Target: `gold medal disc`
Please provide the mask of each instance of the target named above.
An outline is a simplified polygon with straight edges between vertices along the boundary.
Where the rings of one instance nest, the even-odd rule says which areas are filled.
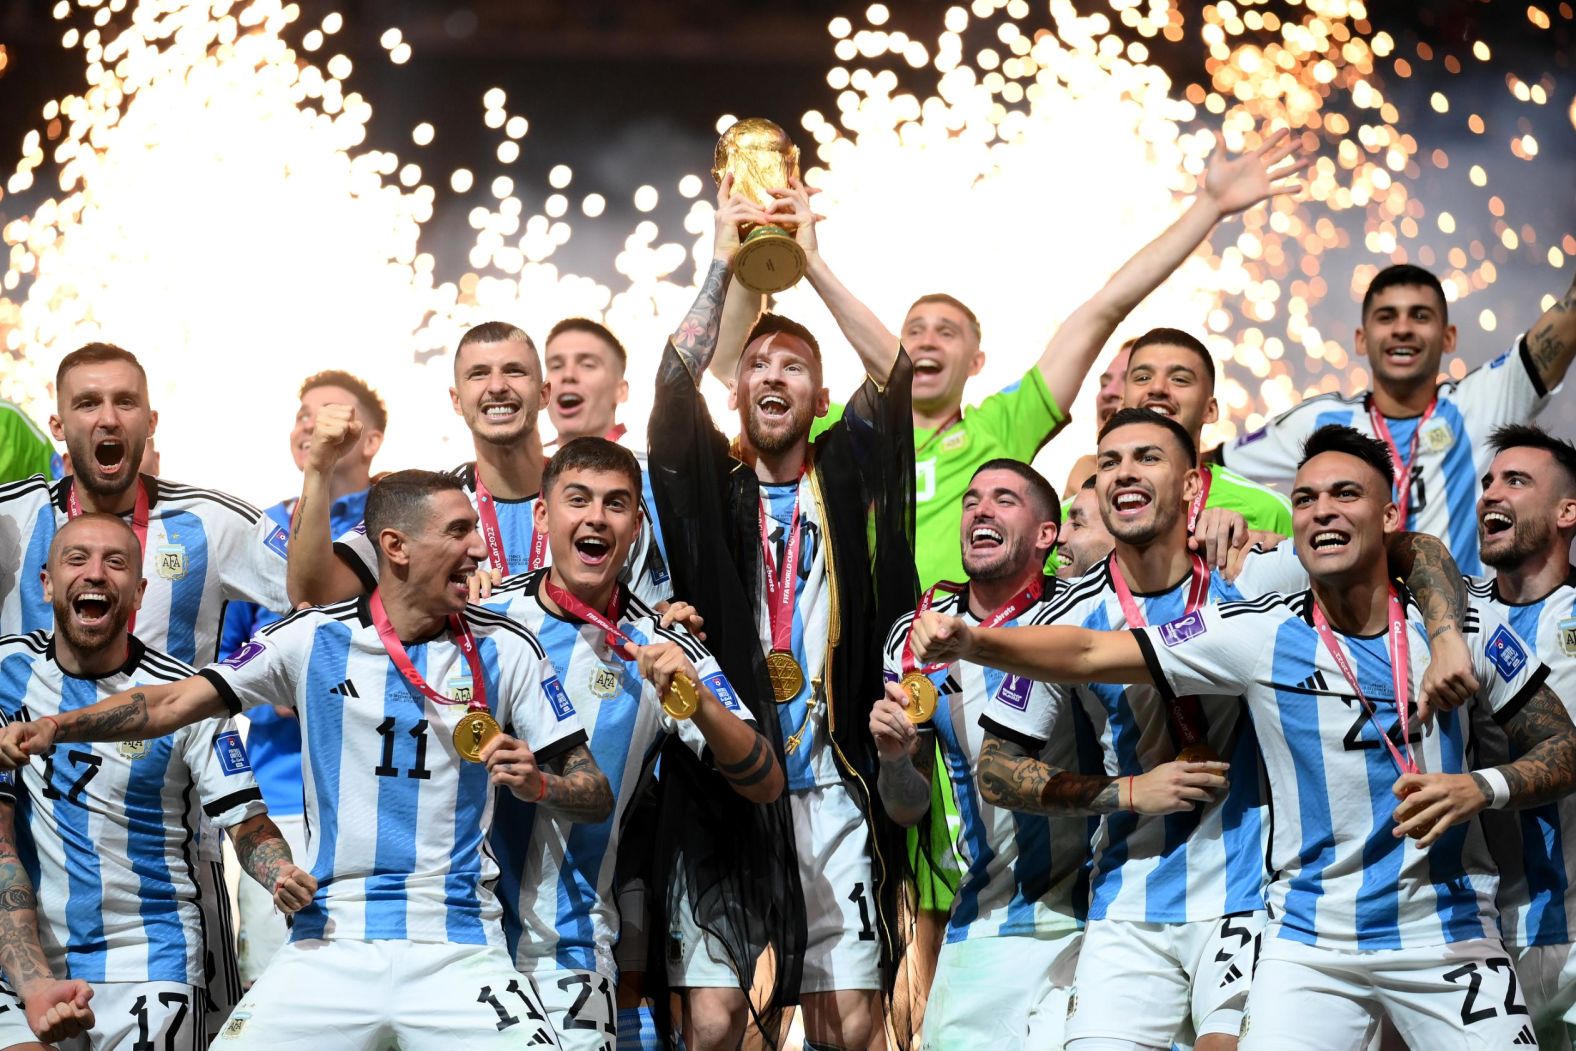
[[[1429,834],[1433,828],[1433,823],[1431,822],[1412,830],[1408,835],[1413,839],[1420,839]],[[1402,796],[1403,801],[1408,797],[1421,789],[1421,785],[1413,785]]]
[[[690,719],[698,709],[698,690],[694,681],[686,675],[678,674],[672,676],[661,700],[662,708],[671,718],[682,721]]]
[[[453,731],[453,741],[460,756],[467,761],[474,763],[481,763],[481,752],[487,742],[502,732],[501,727],[490,713],[484,710],[474,710],[465,712]]]
[[[1220,756],[1205,742],[1199,742],[1180,749],[1176,757],[1178,761],[1187,762],[1220,762]]]
[[[766,665],[776,703],[783,704],[796,698],[804,686],[804,672],[791,653],[775,649],[767,655]]]
[[[933,682],[925,675],[917,671],[912,671],[905,674],[900,681],[900,685],[909,698],[905,713],[912,724],[920,725],[930,722],[936,711],[938,700],[938,692]]]

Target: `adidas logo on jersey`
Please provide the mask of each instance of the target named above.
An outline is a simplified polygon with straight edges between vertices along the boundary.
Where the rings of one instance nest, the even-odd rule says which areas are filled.
[[[1537,1046],[1537,1041],[1534,1033],[1530,1026],[1523,1025],[1520,1032],[1517,1037],[1513,1042],[1513,1046]]]
[[[359,694],[354,686],[352,681],[347,679],[330,689],[329,693],[341,696],[347,698],[359,698]]]
[[[1225,973],[1219,985],[1221,989],[1243,977],[1242,971],[1234,962]]]

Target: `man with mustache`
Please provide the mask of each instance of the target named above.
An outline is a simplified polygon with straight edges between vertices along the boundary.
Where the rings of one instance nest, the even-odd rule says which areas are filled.
[[[3,956],[9,981],[24,995],[50,974],[90,985],[94,1015],[84,1041],[91,1048],[112,1048],[138,1041],[167,1046],[200,1046],[205,1039],[206,949],[198,872],[205,863],[192,847],[200,823],[192,803],[213,823],[228,830],[241,865],[287,916],[308,904],[316,887],[315,879],[293,863],[290,849],[269,817],[235,726],[229,718],[211,717],[164,736],[151,734],[112,745],[41,748],[17,776],[27,802],[20,810],[19,843],[35,876],[45,954],[8,949]],[[0,638],[0,714],[18,730],[53,726],[82,708],[122,691],[162,686],[192,673],[190,667],[150,648],[127,630],[144,594],[139,544],[134,531],[113,514],[89,513],[69,521],[54,534],[41,583],[56,629]],[[33,897],[18,868],[0,864],[0,894],[9,926],[11,903]],[[0,1034],[17,1013],[0,1013]],[[36,1005],[29,1003],[28,1020],[36,1024]]]
[[[1496,574],[1469,582],[1472,598],[1504,618],[1550,669],[1549,684],[1569,711],[1576,702],[1576,568],[1570,561],[1571,544],[1576,535],[1576,447],[1534,426],[1514,423],[1497,428],[1489,437],[1494,456],[1483,479],[1477,507],[1479,548],[1483,562]],[[1496,810],[1484,814],[1485,831],[1501,872],[1498,903],[1505,942],[1512,954],[1541,1047],[1569,1047],[1576,1032],[1576,900],[1568,890],[1576,865],[1576,805],[1569,797],[1511,814]],[[1492,719],[1476,723],[1480,761],[1501,762],[1513,755],[1508,737]]]
[[[188,677],[125,691],[45,720],[11,724],[0,732],[0,767],[15,766],[66,742],[155,738],[197,721],[265,704],[293,706],[301,723],[310,833],[306,863],[317,882],[315,895],[295,914],[290,937],[233,1012],[220,1037],[226,1048],[316,1051],[330,1032],[343,1047],[374,1051],[393,1042],[410,1051],[455,1047],[510,1048],[557,1044],[529,980],[516,971],[506,951],[493,884],[499,874],[484,845],[498,788],[577,821],[601,822],[613,807],[607,778],[597,769],[572,706],[535,636],[506,617],[467,604],[469,581],[486,549],[460,481],[425,471],[402,471],[380,480],[368,495],[365,523],[379,544],[380,586],[371,596],[303,610],[268,628],[229,658]]]
[[[456,346],[451,404],[472,434],[477,459],[449,472],[460,480],[478,515],[487,551],[482,566],[493,581],[539,568],[551,558],[547,537],[535,529],[534,507],[540,488],[545,453],[537,424],[542,400],[549,393],[535,346],[521,329],[503,322],[485,322],[466,331]],[[378,562],[374,543],[363,529],[353,529],[334,540],[330,531],[331,479],[337,459],[354,448],[365,426],[350,404],[329,404],[318,411],[290,537],[289,582],[291,596],[298,601],[328,603],[367,593],[376,587]],[[646,528],[630,556],[625,578],[638,596],[655,605],[667,601],[672,594],[667,567],[653,531]]]
[[[1396,264],[1376,273],[1365,292],[1355,338],[1357,354],[1366,357],[1374,379],[1370,390],[1349,396],[1334,393],[1309,399],[1212,453],[1218,462],[1261,482],[1284,484],[1291,480],[1302,442],[1317,428],[1332,423],[1345,424],[1386,443],[1397,466],[1396,500],[1404,528],[1445,538],[1464,573],[1481,573],[1475,504],[1492,452],[1487,436],[1501,425],[1527,422],[1543,410],[1549,392],[1562,383],[1576,349],[1576,282],[1503,354],[1456,381],[1439,382],[1443,356],[1456,350],[1457,330],[1449,321],[1447,299],[1437,276],[1412,264]]]
[[[1295,550],[1311,581],[1312,591],[1193,608],[1168,622],[1123,631],[1052,625],[990,631],[931,614],[915,630],[915,650],[923,660],[970,659],[1045,681],[1152,685],[1180,718],[1192,708],[1187,698],[1215,693],[1241,697],[1253,721],[1276,814],[1268,854],[1270,922],[1266,925],[1241,1028],[1243,1051],[1361,1049],[1387,1017],[1412,1047],[1504,1048],[1533,1041],[1511,962],[1499,939],[1493,896],[1496,874],[1475,816],[1485,808],[1538,806],[1576,789],[1576,727],[1546,682],[1547,670],[1494,612],[1470,602],[1454,624],[1466,641],[1477,686],[1469,694],[1473,712],[1441,711],[1427,734],[1433,669],[1424,654],[1429,631],[1411,593],[1393,584],[1387,554],[1400,520],[1391,498],[1392,464],[1385,446],[1346,427],[1324,427],[1309,440],[1293,493]],[[1117,811],[1132,809],[1136,777],[1118,772],[1100,779],[1054,778],[1040,784],[1042,798]],[[1516,761],[1471,770],[1472,725],[1468,713],[1496,719],[1519,750]],[[1166,1047],[1170,1036],[1088,1042],[1089,1047]],[[1070,1025],[1071,1051],[1083,1051]]]

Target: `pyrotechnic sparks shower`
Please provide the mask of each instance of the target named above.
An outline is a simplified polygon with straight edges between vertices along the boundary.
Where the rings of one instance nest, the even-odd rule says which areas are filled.
[[[1367,381],[1348,348],[1353,293],[1379,265],[1406,259],[1434,268],[1446,283],[1467,342],[1503,343],[1538,305],[1502,320],[1472,302],[1509,263],[1538,262],[1550,290],[1563,285],[1576,229],[1536,229],[1506,190],[1546,173],[1548,148],[1526,120],[1488,122],[1489,103],[1453,86],[1464,67],[1495,69],[1487,42],[1459,41],[1459,55],[1420,44],[1407,54],[1356,0],[1190,5],[1151,0],[1070,1],[978,0],[946,10],[939,25],[897,27],[883,4],[829,23],[828,106],[779,118],[799,140],[826,221],[820,235],[827,257],[894,327],[914,295],[943,288],[971,302],[983,318],[988,364],[974,398],[1014,378],[1071,308],[1184,206],[1219,126],[1233,148],[1252,147],[1268,123],[1290,126],[1321,156],[1300,199],[1280,199],[1227,226],[1123,327],[1127,335],[1164,321],[1200,331],[1223,364],[1221,439],[1306,395]],[[480,86],[477,110],[444,115],[451,122],[479,120],[493,137],[488,163],[442,163],[445,126],[421,122],[395,150],[365,143],[374,100],[359,93],[339,14],[313,21],[280,0],[60,0],[61,45],[84,62],[84,89],[45,106],[0,197],[8,256],[0,309],[0,392],[47,416],[47,382],[60,355],[91,338],[132,347],[150,366],[172,473],[269,501],[296,485],[285,459],[232,468],[258,434],[278,433],[300,376],[333,364],[375,375],[394,416],[385,463],[451,464],[466,455],[446,405],[447,349],[471,322],[507,317],[540,338],[555,319],[575,313],[604,319],[632,347],[630,425],[643,428],[657,349],[693,296],[693,264],[709,252],[712,192],[703,152],[688,173],[652,173],[624,188],[641,217],[632,229],[613,230],[605,196],[580,190],[571,167],[528,153],[532,100]],[[470,201],[464,269],[441,274],[430,247],[437,204]],[[1502,71],[1506,101],[1533,114],[1565,108],[1549,70]],[[556,261],[573,236],[617,247],[609,274],[573,274]],[[1459,120],[1484,146],[1453,157],[1414,129],[1419,118]],[[1424,73],[1438,81],[1425,114],[1403,113],[1391,88]],[[784,294],[783,307],[829,336],[834,327],[806,288]],[[1574,18],[1568,5],[1506,9],[1540,33]],[[1417,188],[1424,171],[1461,180],[1447,207],[1429,205]],[[394,28],[378,38],[387,62],[409,62],[413,46]],[[689,202],[681,230],[664,231],[654,217],[664,199]],[[525,160],[549,170],[547,194],[531,195],[518,177]],[[853,383],[852,365],[828,370],[835,393]],[[1057,444],[1073,456],[1088,432]]]

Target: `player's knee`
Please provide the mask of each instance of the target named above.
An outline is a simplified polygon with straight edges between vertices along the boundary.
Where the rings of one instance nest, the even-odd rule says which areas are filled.
[[[870,1046],[879,1025],[879,1016],[875,995],[845,993],[813,994],[805,996],[803,1004],[806,1030],[805,1051],[863,1051]]]
[[[686,1046],[692,1051],[735,1051],[742,1043],[746,1022],[746,1004],[742,993],[735,989],[689,989],[684,996],[685,1021],[684,1025]]]

